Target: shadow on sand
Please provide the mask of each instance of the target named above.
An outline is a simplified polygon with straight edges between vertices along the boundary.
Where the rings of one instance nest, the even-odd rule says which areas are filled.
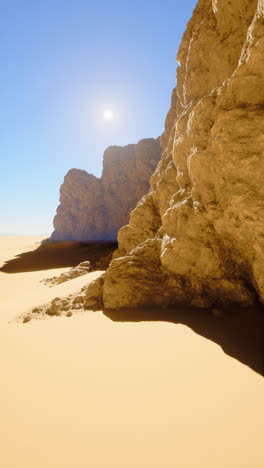
[[[112,253],[117,247],[117,242],[59,242],[57,243],[44,243],[36,249],[28,252],[23,253],[10,260],[6,261],[0,270],[5,273],[13,273],[28,272],[68,267],[73,267],[77,265],[81,262],[87,260],[91,261],[93,267],[102,258]]]
[[[216,317],[208,310],[179,306],[179,308],[161,309],[130,309],[115,310],[105,309],[104,314],[113,321],[120,322],[163,321],[178,324],[186,325],[196,333],[220,345],[224,352],[252,369],[264,377],[264,311],[259,306],[254,308],[246,309],[233,308],[229,310],[226,310],[223,317]]]
[[[104,310],[104,314],[113,321],[128,322],[155,321],[162,321],[186,325],[198,334],[218,344],[227,355],[231,356],[260,374],[264,376],[264,311],[259,306],[249,309],[233,308],[225,311],[224,317],[216,317],[208,310],[179,306],[173,308],[161,309],[157,308],[141,309]],[[90,260],[93,266],[104,257],[110,254],[117,248],[117,244],[112,242],[63,242],[59,243],[44,243],[35,250],[23,253],[5,263],[0,270],[5,273],[12,273],[27,272],[75,266],[85,260]]]

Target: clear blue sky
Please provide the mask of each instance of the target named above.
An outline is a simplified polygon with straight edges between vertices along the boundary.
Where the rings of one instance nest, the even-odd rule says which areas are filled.
[[[0,153],[1,157],[0,188],[1,211],[0,220],[0,233],[29,234],[49,234],[52,230],[52,222],[59,200],[59,188],[67,171],[73,167],[84,169],[97,176],[101,176],[103,152],[108,145],[126,145],[147,137],[157,137],[163,132],[165,116],[169,108],[171,91],[175,85],[176,53],[187,22],[191,16],[196,0],[103,0],[99,1],[79,0],[1,0],[0,52],[1,56],[0,93]],[[111,108],[115,117],[112,122],[102,121],[102,111]]]

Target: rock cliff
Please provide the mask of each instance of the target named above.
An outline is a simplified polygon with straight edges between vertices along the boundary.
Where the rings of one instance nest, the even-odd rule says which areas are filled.
[[[184,303],[200,307],[221,307],[233,303],[249,305],[259,299],[264,302],[264,62],[264,0],[199,0],[182,40],[178,53],[177,86],[172,95],[172,102],[161,140],[163,151],[162,159],[151,179],[151,188],[131,213],[129,224],[120,230],[118,236],[119,248],[104,277],[87,287],[86,297],[87,306],[102,301],[106,308],[130,307]]]
[[[144,193],[149,189],[149,180],[161,157],[161,147],[158,139],[144,139],[135,144],[131,144],[124,147],[112,146],[105,151],[103,161],[103,170],[101,180],[83,170],[71,169],[66,175],[60,190],[60,204],[57,209],[57,213],[54,219],[54,231],[51,236],[50,241],[58,241],[73,240],[77,241],[98,240],[116,240],[118,229],[128,222],[130,213]]]

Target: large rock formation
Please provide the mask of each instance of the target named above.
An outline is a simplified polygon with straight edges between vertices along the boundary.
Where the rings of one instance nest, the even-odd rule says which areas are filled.
[[[131,144],[124,147],[111,146],[104,153],[102,178],[99,179],[83,170],[71,169],[66,175],[60,190],[60,201],[54,221],[55,230],[52,235],[50,240],[55,241],[74,240],[78,241],[97,240],[116,240],[118,229],[128,222],[130,213],[144,193],[149,189],[149,180],[161,157],[161,147],[158,139],[144,139],[135,144]]]
[[[172,95],[172,104],[161,141],[164,150],[162,159],[151,179],[151,189],[141,200],[131,214],[129,225],[122,228],[118,233],[119,250],[102,280],[97,281],[104,306],[108,308],[186,303],[201,307],[220,306],[231,303],[250,305],[258,298],[264,302],[264,52],[264,0],[199,0],[185,33],[178,53],[177,86]],[[95,283],[87,287],[86,298],[89,304],[89,290],[94,300]]]

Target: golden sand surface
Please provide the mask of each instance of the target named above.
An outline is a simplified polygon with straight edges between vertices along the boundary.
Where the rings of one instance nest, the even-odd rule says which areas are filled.
[[[16,317],[30,308],[55,297],[72,293],[100,273],[94,272],[50,289],[39,280],[67,271],[67,267],[58,269],[7,274],[0,271],[0,303],[1,409],[0,466],[6,468],[106,468],[114,467],[149,468],[259,468],[264,466],[263,436],[264,430],[264,379],[249,368],[225,354],[217,344],[198,335],[184,325],[162,322],[113,322],[100,311],[78,313],[70,317],[54,317],[22,324],[16,321]],[[0,262],[37,247],[41,237],[2,237],[0,239]]]

